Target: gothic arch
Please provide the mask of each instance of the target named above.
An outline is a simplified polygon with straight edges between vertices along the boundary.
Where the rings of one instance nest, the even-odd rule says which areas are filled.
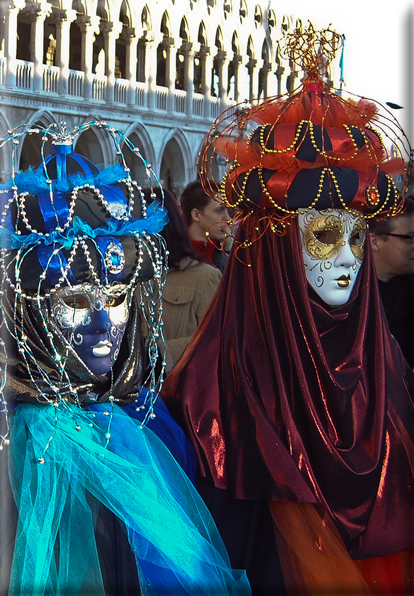
[[[139,25],[135,30],[138,37],[137,52],[136,77],[138,82],[146,82],[146,63],[149,59],[147,55],[147,40],[152,30],[152,24],[151,15],[147,4],[142,9],[142,10],[138,19]]]
[[[236,31],[234,31],[231,40],[231,51],[233,54],[233,59],[229,61],[228,68],[228,80],[227,95],[230,100],[235,101],[237,98],[237,87],[238,83],[237,79],[240,78],[240,73],[238,78],[236,75],[238,68],[238,64],[237,59],[239,55],[239,47],[238,36]]]
[[[114,159],[114,148],[108,134],[100,130],[95,127],[91,127],[80,134],[75,141],[75,152],[89,159],[101,169],[113,163]]]
[[[61,124],[56,118],[57,115],[52,112],[48,110],[39,110],[33,114],[28,121],[29,124],[43,126],[41,127],[46,128],[53,124]]]
[[[254,43],[253,39],[251,35],[249,35],[247,46],[247,54],[249,59],[255,59],[255,54]]]
[[[207,30],[204,21],[202,20],[199,25],[198,30],[197,41],[201,44],[199,45],[208,46]]]
[[[281,28],[283,32],[287,32],[294,28],[294,17],[291,15],[284,14],[282,20]]]
[[[143,32],[148,31],[148,32],[153,30],[152,20],[151,15],[151,13],[147,4],[143,7],[143,8],[141,12],[141,24]]]
[[[106,0],[98,0],[97,4],[96,13],[101,19],[109,21],[111,20],[111,8],[110,3]]]
[[[31,166],[35,166],[41,162],[41,158],[42,134],[38,133],[31,134],[26,134],[20,145],[20,149],[17,153],[16,158],[16,163],[19,164],[17,169],[25,171]],[[59,124],[56,120],[55,116],[51,111],[43,110],[33,114],[27,123],[34,127],[37,125],[43,128],[47,128],[52,124]],[[45,156],[49,155],[51,141],[50,140],[45,143]]]
[[[240,4],[239,13],[240,23],[242,24],[244,20],[248,15],[248,6],[246,2],[246,0],[240,0]]]
[[[11,130],[11,126],[6,116],[3,111],[0,110],[0,138],[1,138],[6,135],[7,132]]]
[[[233,52],[233,53],[238,54],[240,53],[239,46],[239,41],[238,36],[236,31],[234,31],[232,37],[231,44],[231,48]]]
[[[164,145],[161,152],[160,173],[160,180],[163,186],[173,192],[178,199],[185,186],[187,181],[194,178],[195,166],[193,158],[186,135],[180,129],[175,129],[166,137]]]
[[[255,26],[257,27],[262,23],[263,17],[263,12],[261,7],[258,3],[255,7],[254,12],[254,18]]]
[[[30,19],[30,15],[26,12],[24,8],[20,8],[17,17],[17,29],[16,34],[17,38],[16,55],[18,60],[26,61],[33,61],[33,54],[31,48],[31,44],[26,42],[31,39],[32,29],[32,24]]]
[[[101,169],[113,162],[113,156],[112,161],[105,158],[104,144],[102,141],[102,135],[94,128],[88,128],[85,132],[81,133],[75,142],[75,152],[89,159]],[[112,157],[114,153],[112,149]],[[107,151],[110,148],[106,147]]]
[[[177,50],[176,59],[176,77],[175,88],[182,90],[184,89],[185,79],[185,65],[186,59],[185,55],[185,50],[183,50],[183,44],[186,44],[190,39],[188,24],[187,20],[185,16],[183,16],[180,23],[179,31],[179,35],[176,41]]]
[[[163,34],[164,36],[169,37],[171,36],[171,22],[169,14],[167,10],[165,10],[162,16],[160,24],[160,30]]]
[[[215,39],[215,45],[218,50],[222,50],[224,49],[223,36],[221,27],[219,25],[216,30]]]
[[[207,33],[205,24],[203,20],[198,25],[197,37],[194,39],[197,39],[197,43],[195,44],[196,50],[194,57],[194,66],[193,83],[194,93],[202,93],[203,89],[202,76],[202,54],[208,46],[207,37]]]
[[[163,14],[160,23],[159,35],[160,34],[164,35],[162,39],[158,45],[157,50],[156,82],[156,85],[166,87],[167,85],[167,52],[165,48],[165,42],[171,35],[171,23],[169,15],[166,9]]]
[[[122,24],[122,28],[115,43],[115,77],[126,79],[128,67],[127,62],[127,43],[126,39],[129,37],[131,30],[131,23],[132,21],[130,7],[126,0],[122,0],[119,7],[119,11],[116,17],[118,23]],[[113,18],[115,21],[115,13]]]
[[[214,156],[212,153],[211,146],[208,152],[210,156],[209,162],[212,174],[215,180],[222,180],[227,170],[227,165],[226,160],[220,161],[217,152]],[[204,145],[204,141],[202,141],[199,146],[197,154],[198,154]],[[189,180],[195,179],[194,175],[192,179],[191,176]]]
[[[154,147],[150,136],[144,125],[140,123],[135,123],[126,130],[125,134],[135,146],[139,148],[141,154],[148,164],[150,164],[155,172],[157,171],[157,167]],[[126,162],[131,172],[131,176],[137,183],[143,187],[148,186],[148,179],[145,166],[139,157],[134,156],[129,149],[123,147]]]
[[[123,23],[126,27],[130,27],[132,22],[131,10],[129,4],[126,0],[122,0],[119,11],[119,21]]]
[[[267,40],[264,40],[263,44],[262,45],[262,49],[261,56],[265,63],[270,63],[271,60],[270,55],[270,49]]]
[[[82,2],[82,0],[73,0],[72,3],[72,9],[77,11],[79,14],[83,14],[84,15],[89,14],[88,8],[85,6],[85,2]]]
[[[188,22],[186,17],[185,15],[181,18],[179,30],[179,35],[182,40],[186,41],[190,41],[190,36]]]
[[[269,9],[268,12],[267,19],[268,27],[271,34],[272,32],[272,30],[276,27],[277,23],[277,19],[275,11],[273,9]]]

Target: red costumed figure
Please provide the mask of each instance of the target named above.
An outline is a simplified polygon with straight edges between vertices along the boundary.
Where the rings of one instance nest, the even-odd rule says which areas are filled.
[[[413,594],[414,456],[413,375],[389,331],[380,300],[369,242],[364,242],[371,217],[391,217],[399,213],[410,175],[410,145],[391,114],[381,115],[376,103],[361,98],[345,99],[324,83],[321,73],[340,43],[340,36],[329,30],[315,32],[311,26],[305,31],[287,35],[285,52],[308,74],[297,92],[222,115],[213,127],[199,158],[200,175],[206,190],[214,176],[215,152],[227,157],[229,170],[221,182],[227,208],[237,209],[238,233],[219,290],[187,351],[164,385],[164,396],[191,439],[199,459],[201,474],[200,488],[217,521],[231,556],[246,568],[255,594],[304,594],[338,596],[361,594]],[[398,174],[403,180],[400,192],[393,182]]]

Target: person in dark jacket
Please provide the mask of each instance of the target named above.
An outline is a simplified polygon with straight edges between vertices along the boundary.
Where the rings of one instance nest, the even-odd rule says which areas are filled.
[[[372,220],[369,226],[372,249],[379,285],[380,293],[390,330],[398,342],[405,358],[412,368],[414,365],[414,204],[411,199],[407,204],[403,214],[392,219],[384,220]]]

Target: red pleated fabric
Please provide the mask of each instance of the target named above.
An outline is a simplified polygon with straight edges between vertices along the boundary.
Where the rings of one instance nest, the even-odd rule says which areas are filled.
[[[229,490],[236,498],[245,499],[319,504],[328,513],[353,558],[386,555],[414,547],[414,420],[411,396],[414,392],[413,376],[389,331],[382,310],[369,243],[366,247],[366,255],[349,302],[338,308],[327,307],[309,287],[306,280],[297,225],[294,220],[283,237],[265,229],[269,222],[259,214],[252,214],[240,226],[235,246],[249,238],[253,245],[232,253],[216,297],[181,361],[167,378],[163,392],[168,405],[188,433],[198,456],[202,475],[212,479],[216,487]]]

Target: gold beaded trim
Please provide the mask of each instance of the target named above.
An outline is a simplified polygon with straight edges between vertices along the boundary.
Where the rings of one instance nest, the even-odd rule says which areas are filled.
[[[304,126],[308,128],[312,146],[318,153],[332,161],[341,162],[349,161],[356,157],[358,153],[362,148],[358,146],[353,136],[351,128],[348,124],[343,124],[343,127],[346,131],[354,147],[354,152],[350,155],[338,157],[329,153],[326,149],[319,147],[316,141],[314,133],[315,125],[312,121],[306,120],[301,120],[298,125],[293,142],[287,147],[283,149],[272,149],[266,146],[265,130],[268,125],[261,125],[260,132],[259,143],[263,154],[285,154],[296,149]],[[363,129],[358,128],[364,138],[364,142],[369,154],[370,158],[374,160],[376,156],[373,156],[371,145],[372,140],[368,137]],[[382,148],[384,147],[382,141],[379,136]],[[251,136],[248,142],[251,143]],[[276,126],[272,124],[274,130]]]

